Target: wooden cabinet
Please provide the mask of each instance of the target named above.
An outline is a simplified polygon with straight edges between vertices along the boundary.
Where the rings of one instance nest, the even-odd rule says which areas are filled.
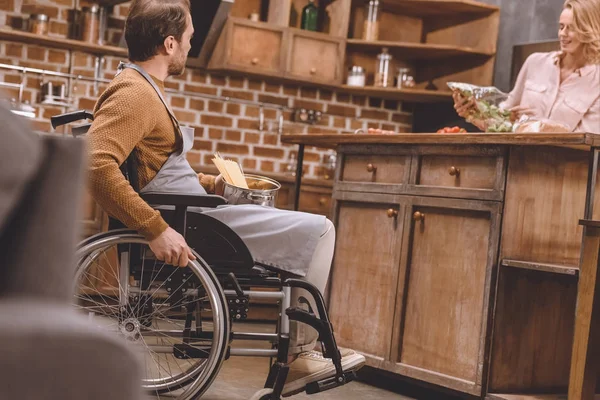
[[[258,22],[253,22],[236,18],[229,18],[209,64],[209,69],[230,69],[245,72],[251,72],[276,76],[283,76],[284,66],[284,55],[283,51],[286,34],[285,29]]]
[[[289,42],[287,48],[288,53],[287,58],[287,65],[286,72],[289,77],[329,83],[336,83],[341,84],[343,74],[342,69],[345,46],[343,40],[336,38],[294,29],[290,31]]]
[[[485,193],[460,191],[446,178],[448,164],[464,168],[466,187],[482,186],[491,192],[504,182],[500,175],[505,169],[504,147],[498,146],[493,148],[460,150],[450,147],[420,146],[396,148],[346,145],[337,149],[342,161],[334,189],[335,219],[337,226],[336,252],[331,280],[329,307],[338,343],[366,354],[369,365],[474,395],[482,395],[484,369],[488,348],[487,339],[493,276],[497,266],[501,203],[487,198]],[[433,192],[423,190],[424,184],[437,186]],[[482,170],[483,179],[470,174]],[[375,177],[373,168],[365,169],[370,163],[377,167]]]
[[[84,203],[83,208],[83,216],[82,225],[83,223],[82,233],[85,238],[95,234],[106,230],[108,223],[108,218],[102,209],[94,200],[88,192],[86,191],[83,198]]]

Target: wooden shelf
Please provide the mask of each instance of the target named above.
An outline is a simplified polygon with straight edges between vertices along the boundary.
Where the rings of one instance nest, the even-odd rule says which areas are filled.
[[[532,394],[489,394],[486,396],[486,400],[567,400],[567,394],[538,394],[540,395]],[[600,395],[596,394],[594,397],[594,400],[600,400]]]
[[[378,41],[372,42],[359,39],[347,39],[347,50],[354,50],[369,53],[380,53],[382,48],[386,47],[390,49],[390,53],[397,59],[418,60],[428,60],[459,56],[474,56],[491,57],[494,53],[481,52],[468,47],[463,47],[439,44],[401,42],[385,41]]]
[[[84,42],[77,40],[66,39],[48,36],[42,36],[27,32],[7,29],[0,29],[0,40],[6,40],[41,46],[82,52],[97,55],[108,55],[124,57],[128,55],[127,49],[113,46],[103,46]]]
[[[464,14],[487,15],[494,12],[499,11],[498,7],[489,5],[481,2],[470,0],[383,0],[383,9],[392,12],[407,15],[411,15],[419,17],[434,16],[442,16]]]
[[[421,103],[444,102],[452,100],[452,92],[448,90],[443,91],[439,90],[413,89],[381,88],[372,86],[360,87],[341,85],[339,88],[340,91],[352,94],[368,96],[379,98]]]
[[[574,266],[567,266],[554,264],[538,263],[533,262],[512,260],[508,259],[502,260],[502,265],[508,267],[526,269],[547,272],[558,274],[577,276],[579,275],[579,269]]]

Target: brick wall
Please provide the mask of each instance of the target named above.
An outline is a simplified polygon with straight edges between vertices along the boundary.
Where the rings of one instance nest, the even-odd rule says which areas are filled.
[[[170,103],[182,124],[197,128],[194,149],[189,155],[191,165],[212,165],[210,159],[215,151],[242,162],[245,168],[269,172],[281,172],[285,170],[291,153],[295,151],[295,147],[281,144],[278,134],[278,118],[281,112],[284,118],[283,132],[339,133],[374,127],[399,131],[410,131],[411,115],[403,110],[400,103],[306,87],[268,82],[251,78],[215,75],[196,69],[188,69],[183,76],[169,78],[165,84],[167,88],[191,93],[206,94],[272,104],[264,109],[264,129],[259,131],[259,108],[252,105],[205,99],[196,96],[169,94]],[[93,77],[95,57],[86,54],[17,43],[0,41],[0,63],[11,64]],[[75,109],[93,109],[96,98],[106,85],[100,84],[96,93],[92,82],[73,81],[70,96],[73,100],[73,108],[52,107],[39,104],[39,90],[41,83],[49,80],[58,83],[66,83],[65,79],[30,74],[25,77],[24,99],[35,107],[37,116],[33,122],[34,128],[41,131],[50,131],[49,116]],[[75,0],[45,0],[36,3],[46,5],[51,19],[50,36],[65,37],[68,30],[67,11],[75,5]],[[27,16],[21,13],[24,0],[0,0],[0,26],[5,25],[18,27]],[[280,106],[315,109],[324,112],[321,123],[313,126],[292,122],[292,113],[288,110],[280,110]],[[118,43],[128,9],[128,5],[115,6],[109,22],[108,42]],[[306,176],[316,177],[321,175],[324,151],[312,148],[305,153]],[[24,77],[17,72],[0,69],[0,81],[19,84]],[[120,59],[116,57],[105,57],[104,78],[109,79],[113,76]],[[17,98],[18,90],[5,90],[9,97]],[[80,7],[86,1],[79,0]]]

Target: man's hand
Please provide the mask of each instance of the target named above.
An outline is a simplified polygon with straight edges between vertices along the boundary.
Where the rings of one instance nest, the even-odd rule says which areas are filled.
[[[216,195],[223,196],[224,192],[224,186],[225,188],[224,180],[221,174],[219,174],[215,179],[215,193]]]
[[[169,226],[161,235],[149,242],[150,248],[158,259],[174,266],[187,267],[189,260],[195,260],[196,258],[193,254],[182,235],[181,235]]]

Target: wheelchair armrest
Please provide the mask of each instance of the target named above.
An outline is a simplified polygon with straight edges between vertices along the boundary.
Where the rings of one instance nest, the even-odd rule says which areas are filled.
[[[189,195],[169,193],[142,193],[140,195],[143,200],[152,205],[167,205],[179,207],[203,207],[214,208],[218,206],[227,204],[228,203],[226,199],[217,195]]]

